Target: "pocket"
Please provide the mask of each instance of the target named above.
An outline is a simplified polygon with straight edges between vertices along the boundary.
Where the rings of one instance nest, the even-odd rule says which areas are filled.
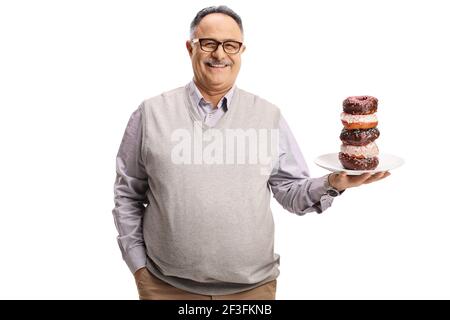
[[[154,286],[152,283],[151,276],[148,270],[146,270],[140,274],[139,278],[135,278],[135,281],[140,301],[141,300],[147,300],[152,299],[152,297],[154,293]]]
[[[150,280],[150,275],[148,270],[146,268],[144,271],[140,273],[139,277],[135,277],[135,281],[138,287],[144,285],[148,284],[151,279]]]
[[[277,280],[276,279],[268,283],[268,287],[272,295],[273,299],[276,299]]]

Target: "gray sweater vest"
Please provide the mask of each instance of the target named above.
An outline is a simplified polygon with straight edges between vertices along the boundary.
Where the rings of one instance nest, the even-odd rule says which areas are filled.
[[[231,294],[251,289],[274,279],[278,276],[279,256],[274,253],[274,225],[270,204],[271,194],[268,183],[269,174],[276,166],[278,154],[278,128],[280,113],[277,107],[257,96],[237,88],[228,110],[214,128],[207,127],[202,121],[184,86],[144,101],[140,107],[143,121],[142,156],[148,176],[149,190],[147,195],[149,204],[146,208],[143,221],[143,230],[147,256],[147,268],[158,278],[178,288],[198,294],[217,295]]]

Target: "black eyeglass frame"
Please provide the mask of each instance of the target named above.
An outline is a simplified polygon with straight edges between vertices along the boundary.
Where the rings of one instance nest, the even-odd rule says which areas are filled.
[[[191,40],[191,44],[199,43],[201,50],[209,53],[214,52],[218,49],[219,45],[221,45],[224,52],[228,54],[236,54],[240,52],[242,47],[243,43],[235,40],[226,40],[222,42],[215,39],[209,38],[196,38]],[[225,48],[225,44],[230,42],[239,44],[239,49],[235,52],[228,52]],[[205,41],[203,40],[213,41],[216,45],[215,49],[213,50],[205,50],[202,45],[202,41]]]

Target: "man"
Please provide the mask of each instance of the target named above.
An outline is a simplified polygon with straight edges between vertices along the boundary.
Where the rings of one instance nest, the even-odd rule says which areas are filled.
[[[388,172],[371,175],[351,176],[335,173],[312,179],[296,141],[277,107],[263,99],[236,87],[235,83],[244,51],[242,22],[239,16],[226,6],[204,8],[200,11],[191,23],[191,38],[186,44],[194,72],[193,80],[185,86],[144,101],[131,116],[117,156],[117,176],[115,184],[115,206],[113,213],[119,234],[118,241],[124,259],[135,277],[140,299],[275,299],[276,279],[279,274],[279,256],[273,252],[274,228],[270,204],[271,193],[284,208],[299,215],[314,211],[320,213],[330,207],[334,197],[340,195],[345,189],[373,182],[388,176]],[[243,137],[249,143],[229,146],[229,142]]]

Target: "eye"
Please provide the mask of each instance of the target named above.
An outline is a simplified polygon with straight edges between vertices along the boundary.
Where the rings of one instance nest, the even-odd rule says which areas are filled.
[[[226,43],[225,45],[226,49],[236,50],[238,47],[236,44],[230,43]]]
[[[225,42],[224,46],[225,50],[231,52],[235,52],[239,51],[240,47],[240,44],[238,42],[232,41],[228,41],[230,42]]]
[[[216,42],[209,40],[204,41],[202,42],[202,46],[208,48],[215,48],[216,46]]]

